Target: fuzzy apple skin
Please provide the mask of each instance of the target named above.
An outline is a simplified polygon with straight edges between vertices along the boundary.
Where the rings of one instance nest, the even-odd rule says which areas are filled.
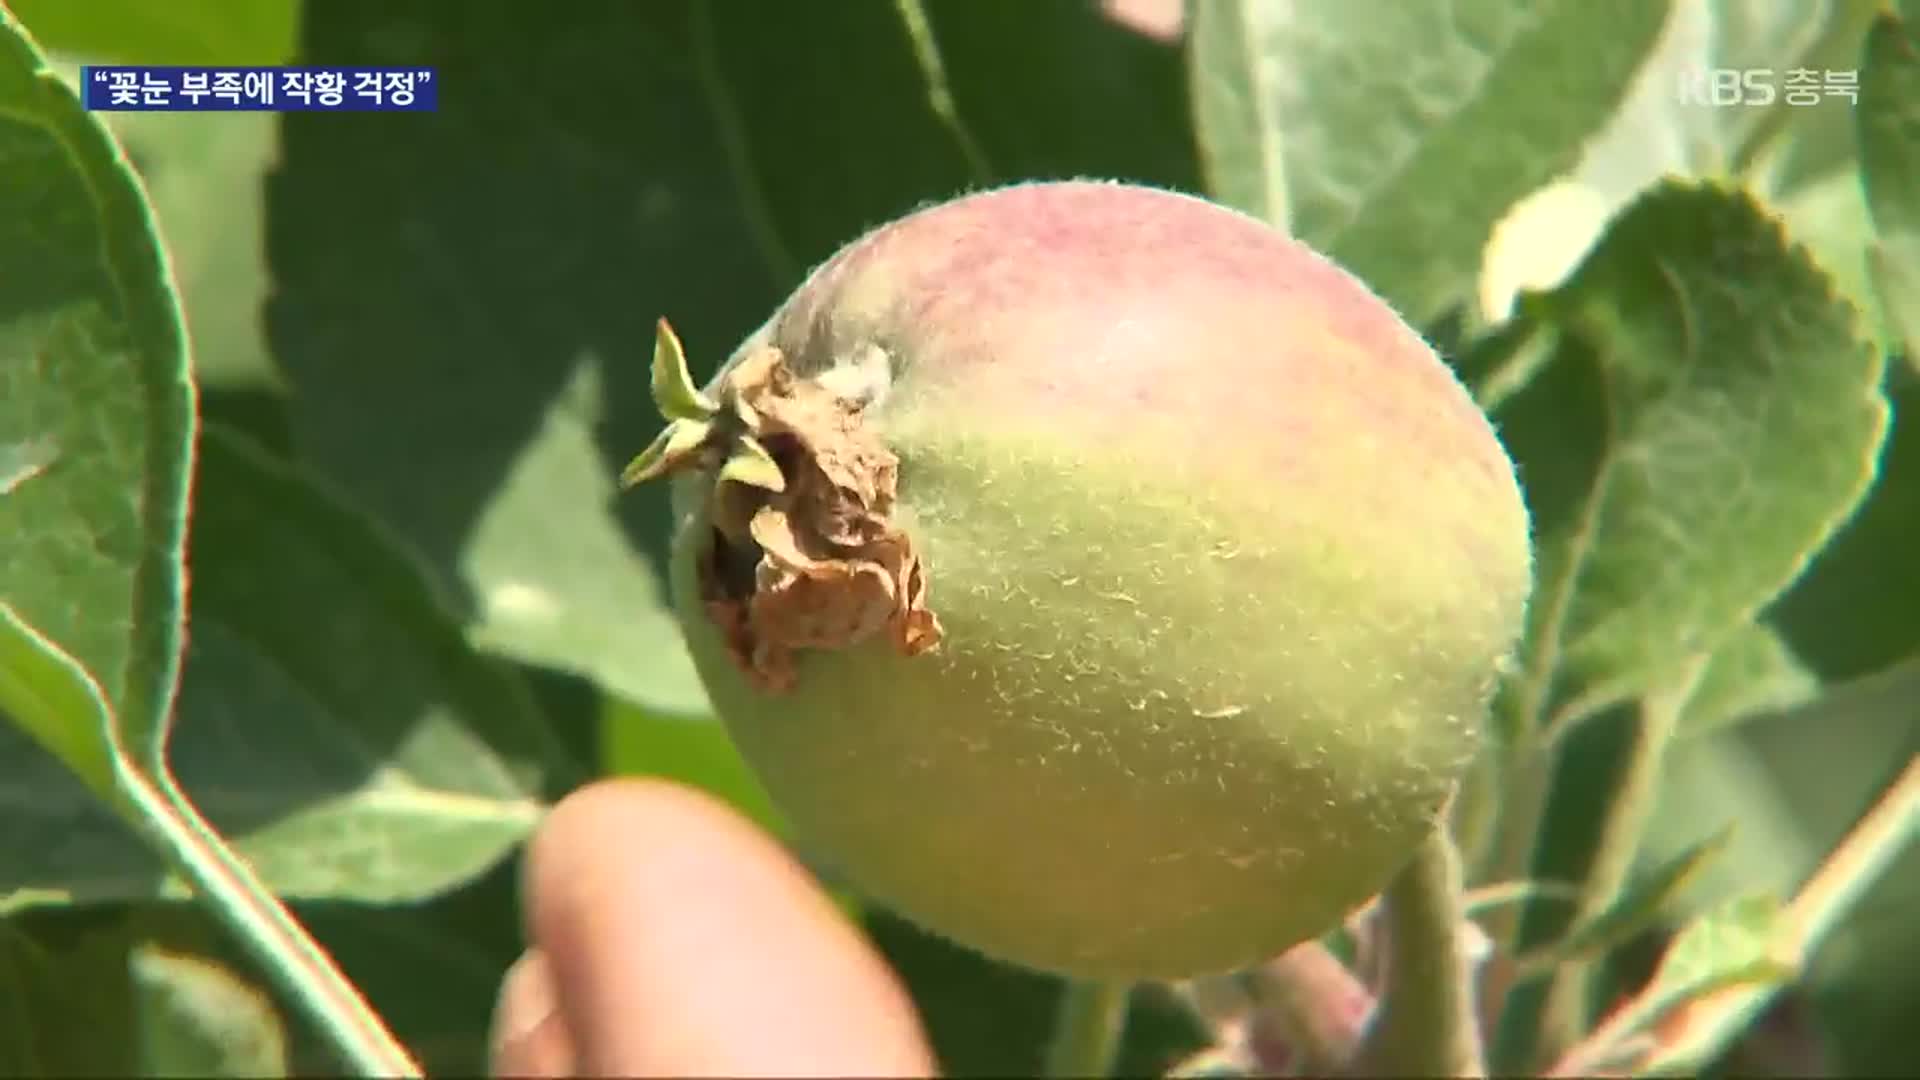
[[[741,351],[772,343],[799,373],[877,394],[864,418],[899,457],[899,517],[923,555],[944,640],[935,652],[905,657],[880,640],[802,654],[794,689],[769,694],[746,681],[701,608],[694,566],[712,535],[703,507],[710,474],[678,478],[674,587],[689,645],[719,715],[803,842],[875,899],[937,933],[1017,965],[1090,978],[1179,978],[1249,966],[1327,930],[1382,887],[1431,828],[1480,742],[1485,704],[1519,632],[1531,583],[1530,527],[1509,459],[1468,395],[1420,337],[1354,278],[1267,225],[1195,198],[1119,184],[1064,182],[1005,187],[921,211],[860,238],[816,271]]]

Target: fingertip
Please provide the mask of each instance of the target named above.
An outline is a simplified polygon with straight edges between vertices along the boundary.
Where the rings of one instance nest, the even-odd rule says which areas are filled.
[[[552,972],[543,952],[531,948],[507,971],[499,991],[491,1027],[488,1074],[495,1076],[545,1076],[562,1077],[577,1074],[572,1041],[557,1003]]]
[[[582,1071],[591,1073],[744,1075],[749,1074],[930,1075],[933,1063],[907,995],[880,957],[786,850],[732,808],[695,789],[660,780],[622,779],[596,783],[571,794],[552,810],[531,844],[525,880],[529,936],[546,953]]]

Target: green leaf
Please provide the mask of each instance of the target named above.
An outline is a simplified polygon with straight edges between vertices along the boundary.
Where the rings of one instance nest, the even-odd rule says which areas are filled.
[[[978,157],[964,113],[955,118],[944,52],[929,10],[891,0],[847,0],[824,5],[762,4],[749,0],[700,0],[694,6],[692,37],[699,74],[709,82],[717,126],[734,144],[732,164],[744,210],[760,232],[760,246],[780,293],[794,287],[808,269],[873,226],[992,178],[989,165]],[[922,52],[915,52],[913,13],[924,16]],[[928,62],[949,94],[938,104]],[[1003,57],[993,70],[1004,75],[1013,66]]]
[[[104,115],[139,173],[167,244],[168,258],[182,299],[195,376],[201,387],[274,386],[280,380],[270,361],[259,315],[268,293],[263,230],[262,185],[275,153],[275,116],[265,112],[227,113],[125,112]]]
[[[1703,902],[1759,887],[1785,894],[1797,888],[1856,823],[1860,812],[1914,754],[1915,701],[1920,699],[1920,653],[1869,675],[1827,685],[1812,700],[1675,745],[1663,772],[1660,805],[1641,853],[1645,872],[1728,825],[1737,826],[1726,855],[1704,870],[1682,905],[1697,912]],[[1877,918],[1870,911],[1894,910],[1902,901],[1899,890],[1920,899],[1920,876],[1907,872],[1901,885],[1890,875],[1885,896],[1864,904],[1851,934],[1863,953],[1906,939],[1920,945],[1920,937],[1900,921]],[[1828,954],[1820,960],[1824,970],[1840,957]]]
[[[1878,476],[1868,499],[1798,582],[1768,610],[1767,619],[1791,645],[1796,655],[1825,680],[1846,680],[1866,675],[1920,652],[1920,606],[1910,599],[1920,595],[1920,559],[1912,558],[1913,537],[1920,536],[1920,424],[1895,422],[1879,461]],[[1890,370],[1883,387],[1895,418],[1920,416],[1920,380],[1903,369]]]
[[[705,698],[664,599],[665,492],[618,492],[619,468],[661,428],[648,388],[656,319],[670,317],[696,367],[714,365],[773,309],[777,288],[742,209],[686,0],[645,3],[586,0],[559,18],[528,4],[310,5],[303,17],[303,63],[432,64],[450,87],[437,112],[405,116],[290,114],[280,119],[281,163],[267,186],[268,259],[276,290],[265,312],[270,348],[295,391],[289,403],[293,444],[306,459],[421,552],[475,640],[510,657],[583,675],[648,706],[688,716],[707,712]],[[798,158],[787,171],[809,177],[816,162]]]
[[[1856,305],[1863,314],[1863,328],[1881,349],[1896,337],[1892,336],[1888,312],[1875,281],[1873,264],[1875,233],[1858,171],[1839,170],[1826,177],[1803,184],[1770,204],[1783,220],[1789,238],[1808,247],[1815,260],[1831,275],[1838,291]]]
[[[1825,0],[1741,0],[1736,4],[1677,4],[1617,110],[1587,143],[1572,174],[1527,196],[1520,209],[1548,209],[1548,213],[1525,213],[1523,221],[1503,221],[1495,236],[1508,250],[1490,250],[1481,289],[1514,277],[1513,255],[1541,251],[1549,268],[1561,265],[1553,256],[1579,254],[1598,236],[1600,221],[1666,177],[1721,177],[1759,121],[1776,128],[1781,143],[1797,147],[1809,134],[1826,141],[1831,129],[1852,127],[1849,101],[1829,93],[1815,106],[1785,103],[1779,95],[1794,67],[1845,67],[1845,40],[1863,27]],[[1854,169],[1828,169],[1812,178],[1811,191],[1798,184],[1775,187],[1766,176],[1754,180],[1791,220],[1790,234],[1808,244],[1854,302],[1864,299],[1864,242],[1853,226],[1866,215]],[[1745,108],[1714,103],[1701,80],[1714,70],[1755,71],[1776,94],[1776,106]],[[1498,319],[1501,289],[1494,288],[1487,315]]]
[[[139,0],[7,0],[16,15],[49,50],[78,54],[94,60],[135,64],[226,65],[269,65],[286,63],[292,54],[298,5],[294,0],[167,0],[162,4]]]
[[[275,157],[276,116],[268,112],[217,113],[152,111],[99,114],[138,174],[166,245],[168,259],[184,310],[193,371],[202,391],[227,388],[276,389],[279,377],[268,357],[259,312],[268,292],[262,229],[263,180]],[[49,64],[77,90],[82,64],[56,56]]]
[[[287,1042],[280,1018],[270,998],[226,968],[207,959],[151,946],[133,948],[128,958],[132,979],[140,1075],[155,1077],[185,1076],[251,1077],[287,1075]]]
[[[1602,955],[1659,923],[1672,900],[1698,879],[1702,871],[1725,851],[1734,831],[1730,825],[1655,868],[1620,893],[1606,909],[1575,925],[1561,941],[1522,958],[1523,969],[1543,972],[1563,963],[1574,962]]]
[[[100,114],[141,179],[161,234],[166,237],[167,256],[183,306],[193,374],[200,390],[200,419],[234,424],[280,451],[287,450],[284,381],[268,355],[259,313],[268,293],[262,211],[264,179],[277,154],[275,114],[264,112],[215,113],[121,112]],[[69,58],[52,58],[52,67],[77,88],[82,66]]]
[[[1808,66],[1799,62],[1820,40],[1832,6],[1829,0],[1739,0],[1735,2],[1675,3],[1658,40],[1616,112],[1586,146],[1571,179],[1605,196],[1607,209],[1615,210],[1666,176],[1709,177],[1725,175],[1744,134],[1770,112],[1766,108],[1716,104],[1700,81],[1715,70],[1771,71],[1765,78],[1778,91],[1789,68]],[[1789,114],[1798,130],[1811,115],[1829,113],[1827,108],[1793,105]]]
[[[192,640],[171,754],[179,781],[195,803],[279,895],[402,902],[434,895],[483,871],[521,841],[543,811],[545,790],[567,786],[576,778],[515,674],[473,652],[415,564],[357,512],[300,474],[217,428],[206,431],[197,477]],[[86,795],[28,747],[3,747],[0,785],[24,794],[0,852],[0,893],[35,888],[77,902],[181,892],[155,861],[97,812],[89,813]]]
[[[1291,230],[1362,277],[1416,322],[1429,321],[1466,294],[1492,226],[1513,203],[1576,165],[1583,143],[1611,117],[1660,32],[1670,8],[1666,0],[1640,0],[1599,6],[1582,0],[1419,2],[1302,7],[1279,0],[1242,0],[1239,4],[1195,4],[1194,109],[1215,196],[1251,212],[1272,212],[1276,191],[1286,194]]]
[[[1793,959],[1778,954],[1785,921],[1779,900],[1767,894],[1748,894],[1728,901],[1685,925],[1669,944],[1635,1012],[1640,1019],[1634,1030],[1647,1030],[1676,1009],[1696,999],[1730,987],[1787,981],[1798,973]],[[1643,1064],[1643,1069],[1658,1069],[1657,1057]]]
[[[1836,105],[1844,116],[1844,100],[1828,98],[1819,106],[1785,105],[1779,98],[1788,69],[1814,67],[1825,29],[1834,21],[1832,0],[1737,0],[1733,2],[1676,3],[1659,42],[1620,110],[1586,151],[1577,175],[1624,200],[1665,176],[1709,177],[1727,174],[1747,135],[1761,125],[1791,121],[1785,136],[1799,135],[1815,117],[1828,128]],[[1767,72],[1756,76],[1775,91],[1778,108],[1715,103],[1701,80],[1714,71]]]
[[[1816,45],[1835,0],[1742,0],[1736,3],[1717,3],[1704,6],[1711,23],[1711,63],[1716,66],[1746,69],[1783,68]],[[1741,123],[1739,114],[1746,113],[1745,122],[1751,122],[1753,110],[1719,108],[1724,123]]]
[[[99,722],[100,716],[17,716],[42,744],[70,754],[79,743],[119,736],[145,760],[157,760],[177,677],[182,593],[181,557],[194,417],[184,342],[165,262],[137,183],[108,135],[0,9],[0,153],[9,182],[0,186],[0,424],[0,446],[56,446],[59,454],[28,482],[16,481],[0,502],[0,603],[88,672],[121,727],[87,734],[45,726]],[[68,756],[69,765],[98,781],[96,747],[85,761]]]
[[[111,928],[53,933],[0,919],[0,1075],[26,1077],[130,1075],[135,1064],[125,938]]]
[[[1734,631],[1714,652],[1683,707],[1676,731],[1678,737],[1697,737],[1765,712],[1787,708],[1811,700],[1819,693],[1819,679],[1797,659],[1776,632],[1763,624],[1747,624]]]
[[[43,436],[16,443],[0,446],[0,495],[7,495],[23,483],[43,473],[59,455],[58,446],[52,438]]]
[[[156,953],[213,973],[225,984],[212,989],[265,1023],[273,1014],[255,1013],[256,1002],[278,1014],[286,1065],[254,1068],[243,1075],[309,1077],[384,1074],[357,1072],[312,1024],[302,1022],[296,999],[202,905],[130,904],[88,909],[58,908],[27,912],[0,924],[0,1076],[134,1075],[138,1028],[161,1018],[154,1009],[138,1016],[132,963]],[[424,903],[396,905],[321,903],[296,906],[299,918],[431,1076],[480,1076],[487,1070],[487,1026],[500,979],[521,951],[520,860],[511,858],[468,885]],[[30,1026],[42,1047],[41,1060],[69,1067],[10,1068],[14,1047],[35,1047],[34,1039],[16,1039],[16,1029]],[[8,931],[11,926],[39,961],[33,968],[9,960]],[[273,1036],[258,1028],[236,1033],[256,1047],[272,1046]],[[174,1040],[203,1029],[189,1014]],[[71,1050],[56,1041],[70,1030],[84,1043]],[[206,1068],[176,1068],[164,1076],[208,1075]],[[24,1009],[9,1011],[8,992],[17,986]],[[100,1061],[102,1041],[116,1054],[112,1062]],[[73,1052],[91,1048],[91,1057],[74,1058]],[[262,1002],[249,989],[272,997]]]
[[[1795,965],[1775,953],[1784,928],[1783,912],[1777,897],[1756,893],[1733,898],[1684,925],[1667,948],[1649,986],[1656,998],[1675,1003],[1728,986],[1791,976]]]
[[[1026,0],[841,0],[832,4],[771,5],[749,0],[711,0],[698,9],[696,61],[716,88],[717,122],[736,143],[741,190],[783,290],[796,284],[804,271],[871,227],[968,189],[1035,178],[1078,176],[1119,178],[1190,190],[1198,186],[1179,49],[1123,27],[1090,3],[1031,3]]]
[[[1200,188],[1183,50],[1176,42],[1155,39],[1121,23],[1096,3],[1031,3],[1026,0],[926,0],[929,24],[949,79],[957,111],[978,151],[987,178],[1002,182],[1026,178],[1091,176],[1122,179],[1190,191]],[[744,7],[760,10],[751,0]]]
[[[1688,852],[1726,832],[1725,850],[1675,897],[1674,906],[1685,915],[1697,915],[1729,896],[1761,888],[1786,895],[1822,855],[1821,838],[1809,834],[1804,819],[1785,798],[1780,783],[1751,746],[1754,731],[1770,726],[1764,722],[1674,743],[1663,762],[1657,804],[1636,857],[1636,873],[1645,875],[1685,857]],[[1836,774],[1824,763],[1820,766],[1822,779]]]
[[[1790,193],[1801,185],[1840,173],[1858,172],[1857,102],[1842,94],[1823,95],[1818,104],[1787,103],[1781,95],[1769,109],[1720,111],[1759,113],[1748,123],[1740,124],[1741,117],[1725,117],[1740,139],[1732,149],[1731,165],[1751,164],[1753,179],[1773,193]],[[1828,0],[1801,10],[1802,16],[1819,23],[1819,34],[1797,54],[1779,54],[1753,65],[1771,69],[1783,90],[1789,70],[1813,71],[1824,83],[1829,76],[1859,72],[1866,34],[1884,4],[1851,0]],[[1790,0],[1765,0],[1772,4]]]
[[[1908,753],[1891,769],[1871,768],[1882,776],[1866,813],[1855,817],[1816,873],[1801,885],[1788,909],[1774,949],[1809,966],[1811,989],[1823,999],[1829,1025],[1840,1010],[1859,1010],[1860,1014],[1828,1031],[1838,1037],[1904,1039],[1911,1021],[1908,1011],[1899,1006],[1910,998],[1911,967],[1899,961],[1912,955],[1910,929],[1903,920],[1874,917],[1909,910],[1920,893],[1915,890],[1920,851],[1909,843],[1920,831],[1920,759]],[[1666,1074],[1697,1075],[1741,1040],[1741,1035],[1761,1023],[1780,986],[1771,982],[1739,988],[1686,1011],[1664,1026],[1650,1067]],[[1882,993],[1890,993],[1892,1009],[1873,1015],[1882,1003],[1869,998],[1877,982]],[[1913,745],[1910,722],[1900,739],[1903,753]],[[1802,755],[1787,770],[1804,774],[1807,757]],[[1864,957],[1881,970],[1856,962]],[[1852,1060],[1879,1056],[1850,1054]]]
[[[1217,0],[1207,4],[1193,4],[1187,35],[1196,129],[1200,134],[1207,192],[1215,199],[1290,231],[1292,218],[1287,185],[1287,164],[1279,106],[1282,100],[1282,71],[1277,57],[1260,47],[1260,19],[1264,13],[1263,0]]]
[[[1920,309],[1920,254],[1902,251],[1887,245],[1876,244],[1866,251],[1871,296],[1883,312],[1884,334],[1890,340],[1900,344],[1910,364],[1920,371]]]
[[[183,786],[283,896],[405,900],[431,895],[478,873],[519,842],[543,812],[542,792],[569,786],[578,778],[515,673],[473,653],[412,558],[326,489],[225,433],[209,429],[197,478],[195,650],[182,693],[182,732],[174,753]]]
[[[1874,211],[1874,221],[1890,234],[1920,234],[1920,193],[1913,189],[1920,180],[1920,36],[1898,15],[1885,11],[1866,32],[1866,69],[1860,73],[1860,103],[1855,113],[1860,137],[1860,181],[1866,185],[1866,199]]]
[[[1887,310],[1889,327],[1912,357],[1920,356],[1920,33],[1892,13],[1884,13],[1875,21],[1868,34],[1856,118],[1861,160],[1860,178],[1880,238],[1874,255],[1879,300]]]
[[[1797,975],[1796,964],[1781,956],[1786,919],[1780,903],[1769,895],[1749,893],[1726,902],[1682,927],[1669,943],[1651,979],[1554,1068],[1555,1074],[1576,1075],[1591,1073],[1638,1076],[1665,1073],[1675,1062],[1672,1047],[1661,1046],[1662,1025],[1678,1011],[1706,996],[1737,987],[1777,984]],[[1686,1075],[1693,1075],[1706,1061],[1687,1061]]]
[[[326,903],[301,906],[300,914],[320,942],[423,1066],[428,1076],[474,1076],[486,1074],[489,1020],[501,979],[522,950],[521,859],[508,859],[472,883],[422,904],[369,906]],[[294,1031],[293,1076],[339,1075],[340,1066],[327,1047]]]
[[[26,625],[10,606],[0,601],[0,712],[11,718],[21,732],[0,725],[0,749],[21,736],[34,740],[1,760],[12,766],[34,752],[51,753],[58,781],[103,803],[115,800],[117,783],[110,745],[103,736],[110,722],[99,686],[74,659]]]
[[[1775,223],[1744,194],[1674,183],[1660,186],[1628,208],[1564,288],[1540,300],[1536,314],[1560,326],[1569,345],[1550,372],[1516,398],[1502,420],[1535,510],[1540,560],[1523,674],[1512,689],[1528,717],[1550,704],[1555,729],[1656,684],[1687,658],[1716,648],[1795,579],[1870,489],[1889,417],[1880,386],[1883,359],[1856,334],[1854,313],[1802,251],[1789,248]]]
[[[0,1074],[11,1076],[288,1076],[284,1034],[278,1008],[244,976],[244,961],[230,965],[221,953],[233,951],[224,936],[195,909],[173,908],[174,919],[159,920],[139,911],[50,909],[0,923]],[[153,935],[161,922],[194,924],[199,941],[179,942],[179,933]]]
[[[1696,68],[1766,72],[1761,78],[1774,90],[1773,103],[1763,106],[1733,106],[1698,100],[1685,101],[1683,108],[1705,123],[1701,137],[1714,139],[1712,167],[1740,166],[1739,158],[1755,149],[1753,139],[1771,128],[1780,128],[1773,136],[1789,142],[1814,127],[1830,128],[1836,106],[1842,112],[1848,107],[1843,98],[1823,98],[1818,105],[1788,104],[1784,99],[1788,71],[1795,69],[1823,70],[1840,66],[1832,37],[1858,33],[1858,22],[1847,18],[1845,10],[1866,7],[1852,0],[1743,0],[1737,3],[1699,5],[1709,24],[1709,43]],[[1849,55],[1843,47],[1838,56]]]
[[[518,867],[505,864],[476,885],[428,904],[359,909],[330,904],[302,912],[315,934],[420,1061],[429,1076],[484,1076],[488,1062],[488,1022],[500,982],[520,951]],[[321,1047],[311,1047],[296,1061],[297,1075],[337,1074],[338,1068]]]

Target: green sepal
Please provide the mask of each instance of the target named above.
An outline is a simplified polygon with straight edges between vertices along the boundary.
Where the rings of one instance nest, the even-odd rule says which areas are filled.
[[[735,443],[735,451],[724,464],[720,472],[720,478],[775,493],[783,493],[786,487],[784,474],[775,460],[762,444],[750,436],[743,436]]]
[[[656,342],[651,371],[651,390],[653,399],[663,415],[670,420],[708,420],[719,411],[719,405],[695,386],[688,367],[683,346],[665,318],[657,322]]]
[[[712,431],[712,423],[698,419],[678,419],[670,422],[649,445],[626,466],[620,477],[620,487],[630,488],[679,468],[702,448]]]

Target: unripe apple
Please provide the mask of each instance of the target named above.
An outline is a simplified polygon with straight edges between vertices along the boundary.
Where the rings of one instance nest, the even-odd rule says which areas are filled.
[[[687,641],[715,708],[799,837],[871,897],[937,933],[1021,966],[1092,978],[1177,978],[1247,967],[1328,929],[1381,888],[1431,829],[1480,740],[1487,701],[1521,627],[1532,575],[1529,524],[1510,461],[1468,394],[1420,337],[1356,279],[1270,226],[1197,198],[1119,183],[1055,182],[1003,187],[922,210],[860,237],[818,268],[700,391],[663,322],[654,393],[673,423],[627,471],[628,483],[677,472],[673,586]]]

